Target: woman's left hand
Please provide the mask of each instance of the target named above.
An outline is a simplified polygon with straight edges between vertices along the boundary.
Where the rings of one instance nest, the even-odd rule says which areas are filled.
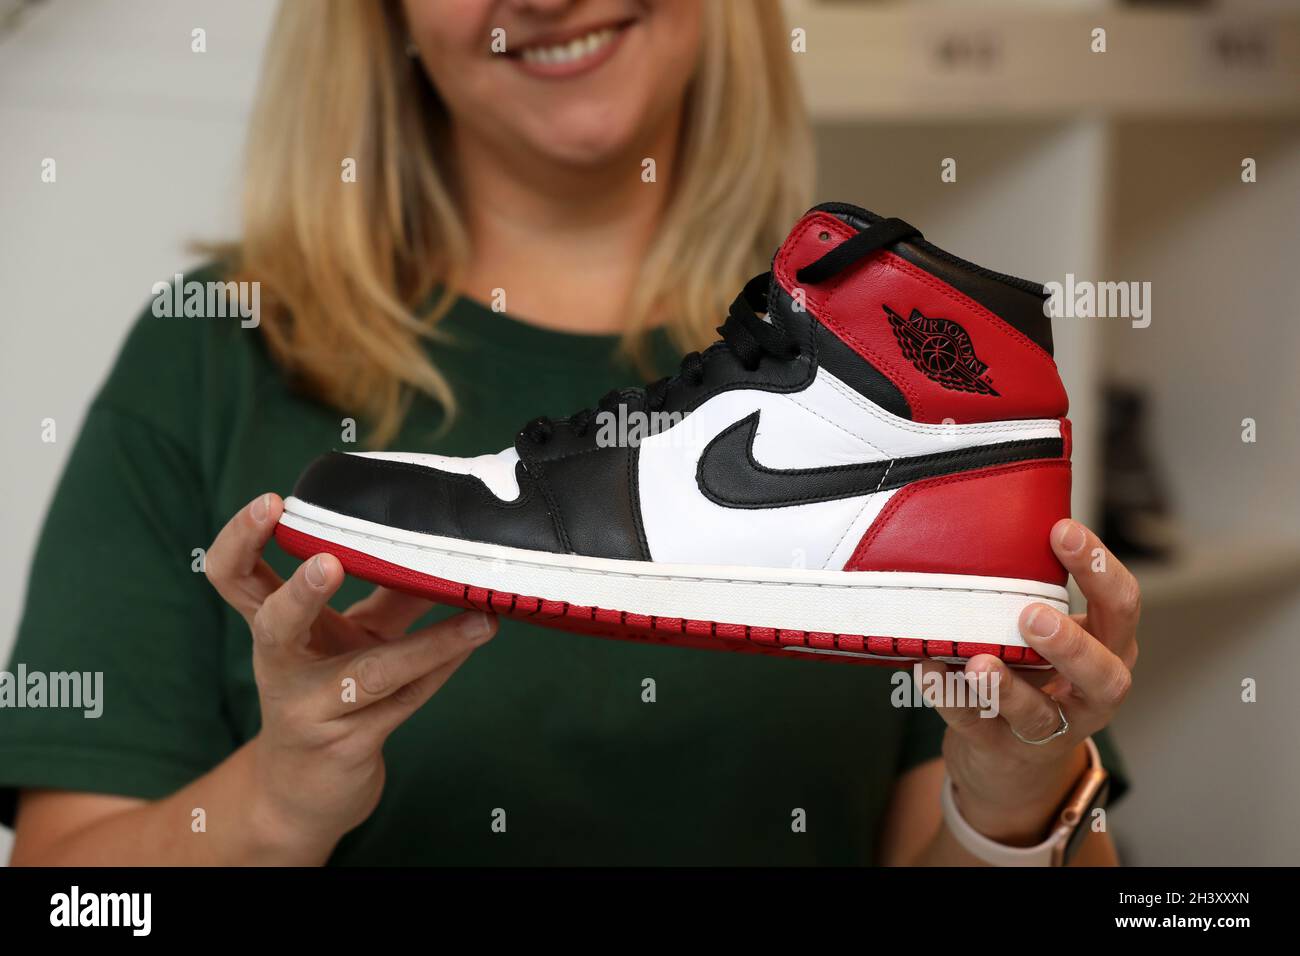
[[[1128,693],[1138,651],[1136,631],[1140,613],[1140,589],[1134,576],[1107,551],[1095,535],[1077,522],[1062,519],[1050,532],[1053,550],[1076,581],[1087,602],[1086,614],[1067,616],[1041,603],[1029,607],[1020,615],[1020,629],[1028,645],[1054,666],[1051,672],[1013,670],[993,655],[977,655],[965,665],[967,675],[989,674],[987,689],[996,675],[998,717],[980,717],[981,707],[936,707],[948,725],[943,751],[947,771],[954,783],[957,804],[965,821],[990,838],[1010,845],[1034,845],[1044,839],[1055,812],[1088,764],[1082,741],[1108,724]],[[1024,742],[1012,730],[1030,742],[1051,736],[1061,724],[1057,703],[1069,723],[1069,732],[1038,747]],[[942,664],[926,663],[926,671],[947,670]]]

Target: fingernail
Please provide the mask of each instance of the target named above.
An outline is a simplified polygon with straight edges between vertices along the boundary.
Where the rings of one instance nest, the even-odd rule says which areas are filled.
[[[252,504],[250,509],[250,513],[255,522],[259,524],[264,522],[269,512],[270,494],[266,493],[256,499]]]
[[[318,554],[312,558],[308,563],[306,571],[306,578],[309,584],[314,587],[319,588],[324,586],[326,582],[326,575],[323,569],[321,558]]]
[[[1076,553],[1084,547],[1086,540],[1086,535],[1083,529],[1079,524],[1071,522],[1062,534],[1060,540],[1060,547],[1067,553]]]
[[[481,640],[487,637],[492,629],[492,619],[490,615],[480,612],[468,614],[462,619],[461,632],[464,637],[471,642]]]
[[[1048,638],[1054,635],[1059,627],[1059,618],[1049,610],[1040,606],[1034,609],[1026,622],[1026,629],[1029,634],[1041,638]]]

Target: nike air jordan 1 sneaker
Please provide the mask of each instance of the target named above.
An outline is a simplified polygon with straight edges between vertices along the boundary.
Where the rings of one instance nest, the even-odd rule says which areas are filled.
[[[593,407],[562,418],[537,417],[499,453],[461,459],[421,453],[329,453],[310,464],[297,483],[275,534],[282,548],[299,557],[332,552],[351,575],[457,606],[481,609],[571,631],[680,645],[849,661],[961,660],[989,652],[1016,666],[1044,666],[1018,635],[1018,614],[1032,602],[1067,610],[1066,574],[1048,544],[1051,526],[1070,511],[1070,427],[1041,286],[974,265],[930,244],[910,224],[839,203],[816,206],[798,222],[773,259],[771,272],[752,279],[733,303],[712,347],[686,355],[677,374],[644,387],[614,390]]]

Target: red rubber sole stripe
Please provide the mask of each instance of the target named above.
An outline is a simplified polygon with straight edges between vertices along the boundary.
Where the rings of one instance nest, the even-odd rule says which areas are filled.
[[[989,653],[1013,664],[1041,665],[1047,662],[1029,647],[803,631],[679,618],[655,617],[470,586],[409,569],[279,524],[275,531],[275,539],[283,550],[301,560],[323,552],[337,557],[348,574],[382,586],[397,589],[443,604],[495,613],[545,626],[597,636],[717,650],[727,650],[850,663],[908,666],[917,658],[965,658]],[[896,662],[785,650],[793,646],[900,658]]]

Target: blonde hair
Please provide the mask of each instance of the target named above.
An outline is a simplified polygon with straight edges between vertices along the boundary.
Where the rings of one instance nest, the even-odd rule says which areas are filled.
[[[364,416],[372,428],[370,442],[381,445],[395,436],[415,391],[433,397],[452,417],[456,399],[423,346],[455,299],[456,283],[470,257],[469,242],[438,156],[447,121],[445,110],[422,68],[406,55],[407,31],[397,2],[282,2],[267,49],[248,141],[241,240],[224,249],[240,279],[261,282],[261,328],[272,356],[303,390],[330,405]],[[707,343],[741,282],[763,265],[805,204],[812,163],[810,136],[778,0],[708,0],[700,62],[688,88],[680,160],[668,206],[629,303],[624,345],[635,356],[652,312],[666,315],[672,342],[685,350]],[[339,162],[350,157],[364,174],[342,186]],[[427,315],[414,314],[437,289],[442,293]]]

